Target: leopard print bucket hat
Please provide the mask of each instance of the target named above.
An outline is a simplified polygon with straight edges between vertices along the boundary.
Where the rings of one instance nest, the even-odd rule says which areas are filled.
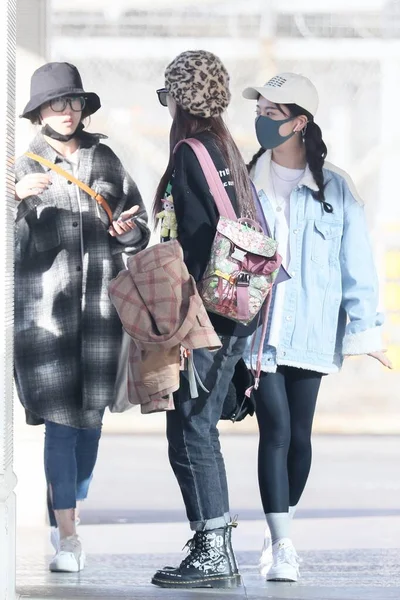
[[[172,98],[186,111],[194,116],[206,118],[218,116],[225,111],[229,104],[231,97],[229,86],[229,74],[219,58],[210,52],[199,50],[195,51],[186,51],[177,56],[167,67],[165,73],[165,87]]]

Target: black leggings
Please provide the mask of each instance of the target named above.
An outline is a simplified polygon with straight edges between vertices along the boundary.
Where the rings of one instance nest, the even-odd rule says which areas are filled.
[[[288,511],[289,506],[296,506],[304,490],[311,466],[311,432],[316,402],[322,375],[312,371],[291,367],[278,367],[276,373],[262,373],[259,387],[256,393],[256,412],[260,434],[258,460],[258,477],[264,513],[279,513]]]

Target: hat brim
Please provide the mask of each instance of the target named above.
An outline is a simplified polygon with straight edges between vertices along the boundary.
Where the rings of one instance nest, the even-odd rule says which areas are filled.
[[[260,94],[259,89],[261,89],[262,88],[251,87],[247,87],[244,91],[243,89],[242,96],[246,99],[253,100],[257,100]]]
[[[281,88],[263,87],[248,87],[242,92],[242,96],[247,99],[254,100],[258,100],[259,96],[261,96],[267,100],[276,104],[298,104],[296,98],[291,95],[291,93],[286,90],[282,90]],[[312,115],[315,115],[318,107],[318,101],[314,104],[307,107],[301,107]]]
[[[249,87],[244,90],[242,94],[244,98],[252,100],[257,100],[261,94],[265,99],[278,104],[290,104],[295,102],[293,98],[279,88],[263,87]]]
[[[86,105],[84,110],[86,116],[90,116],[99,110],[101,106],[101,102],[99,97],[96,93],[90,92],[86,92],[80,88],[70,88],[66,89],[60,90],[46,94],[39,94],[31,98],[19,118],[25,118],[29,119],[32,113],[46,103],[53,99],[67,96],[78,95],[84,96],[86,100]]]

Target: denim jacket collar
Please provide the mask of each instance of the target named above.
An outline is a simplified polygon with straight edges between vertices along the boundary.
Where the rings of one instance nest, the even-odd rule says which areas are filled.
[[[270,179],[270,165],[272,157],[272,150],[267,150],[257,161],[254,171],[253,180],[258,193],[263,190],[267,197],[270,197],[273,192]],[[319,189],[317,184],[307,163],[304,174],[298,184],[298,188],[304,186],[317,193]]]

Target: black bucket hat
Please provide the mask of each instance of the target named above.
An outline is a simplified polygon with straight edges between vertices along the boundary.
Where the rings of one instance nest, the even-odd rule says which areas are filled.
[[[29,119],[33,111],[53,99],[65,96],[78,95],[86,98],[85,115],[88,116],[96,112],[102,106],[98,95],[92,92],[85,92],[83,88],[82,80],[78,70],[74,65],[64,62],[52,62],[44,65],[37,69],[33,74],[31,80],[30,99],[23,112],[20,116]]]

